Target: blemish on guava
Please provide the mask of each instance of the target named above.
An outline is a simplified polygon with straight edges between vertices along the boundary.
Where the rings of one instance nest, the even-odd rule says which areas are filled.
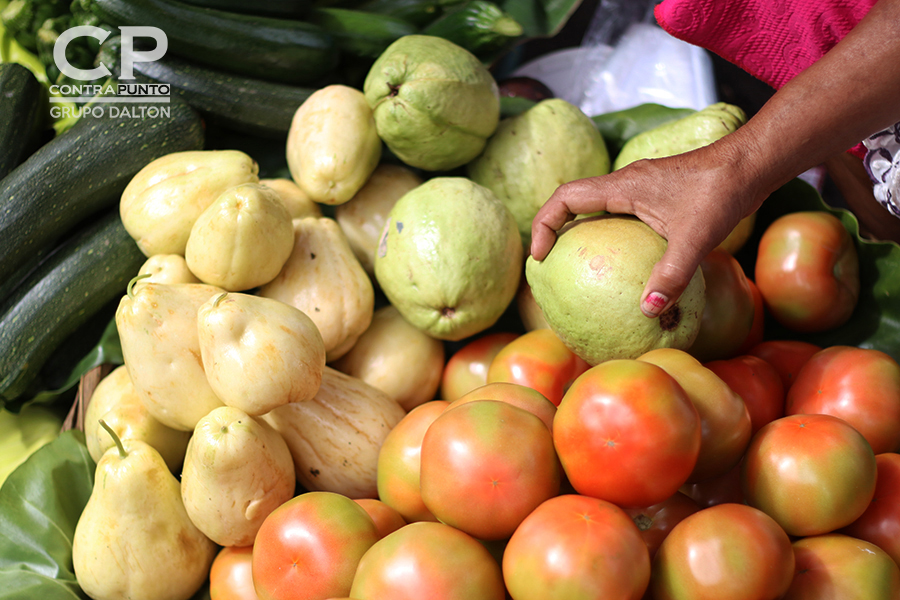
[[[398,233],[402,232],[403,227],[403,223],[398,221],[396,224],[396,228],[398,232]]]
[[[678,305],[674,305],[659,316],[659,324],[662,329],[666,331],[675,331],[682,320],[682,313],[680,308]]]
[[[454,316],[455,312],[455,308],[451,307],[443,307],[440,311],[441,317],[446,318],[451,318]]]
[[[399,84],[389,84],[388,87],[390,91],[389,92],[388,97],[393,97],[398,96],[401,85]]]
[[[588,263],[589,268],[595,271],[598,279],[601,279],[606,276],[610,268],[606,257],[602,255],[596,255]]]

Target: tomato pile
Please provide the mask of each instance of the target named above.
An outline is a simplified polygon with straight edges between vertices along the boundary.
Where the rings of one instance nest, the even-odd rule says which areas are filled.
[[[744,277],[729,253],[709,256],[707,284],[726,298],[705,315],[697,350],[656,349],[636,358],[609,360],[592,367],[571,352],[550,329],[536,328],[522,334],[490,333],[466,342],[447,360],[439,398],[413,406],[385,438],[378,457],[377,498],[352,498],[329,491],[302,492],[278,508],[264,522],[251,548],[223,548],[210,573],[211,599],[373,599],[652,600],[899,599],[900,582],[900,366],[889,354],[873,349],[764,338],[759,315],[788,313],[805,331],[832,327],[853,297],[828,293],[849,270],[830,267],[818,243],[766,254],[757,265],[757,279],[772,278],[785,264],[804,265],[806,297],[797,292],[791,297],[804,306],[818,291],[831,308],[802,314],[785,294],[770,302],[767,287]]]

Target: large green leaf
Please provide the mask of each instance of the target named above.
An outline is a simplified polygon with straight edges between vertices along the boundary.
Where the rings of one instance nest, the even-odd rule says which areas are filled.
[[[528,38],[539,37],[549,37],[557,35],[580,4],[582,0],[504,0],[500,5],[503,10],[511,15],[524,28],[524,37]]]
[[[88,452],[81,432],[72,430],[62,434],[56,439],[35,452],[7,478],[0,490],[0,600],[18,599],[67,600],[87,597],[78,586],[72,564],[72,542],[76,524],[92,490],[95,465]]]
[[[848,322],[837,328],[816,334],[801,334],[785,328],[770,318],[766,318],[766,339],[797,339],[811,342],[824,347],[832,345],[850,345],[881,350],[892,356],[895,360],[900,360],[900,276],[900,246],[892,242],[871,241],[860,236],[858,220],[847,210],[829,206],[815,188],[800,179],[795,179],[772,194],[759,209],[754,233],[736,256],[748,275],[752,278],[759,239],[767,226],[780,216],[792,212],[811,210],[827,211],[838,217],[856,241],[860,266],[861,293],[856,309]],[[885,212],[885,218],[894,218]]]

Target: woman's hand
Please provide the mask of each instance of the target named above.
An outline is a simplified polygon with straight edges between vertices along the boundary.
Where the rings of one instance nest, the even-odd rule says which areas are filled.
[[[649,317],[658,316],[679,298],[704,257],[724,240],[741,219],[757,209],[768,193],[754,186],[757,179],[740,152],[733,152],[729,143],[718,143],[673,157],[637,161],[608,175],[574,181],[560,186],[538,212],[533,222],[531,253],[536,260],[543,260],[554,244],[557,231],[577,215],[599,211],[634,214],[668,241],[668,249],[652,271],[641,298],[641,310]]]

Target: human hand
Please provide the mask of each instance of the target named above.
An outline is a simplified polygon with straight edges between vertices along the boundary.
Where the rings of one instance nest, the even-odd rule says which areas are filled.
[[[737,155],[727,160],[720,148],[713,150],[713,145],[672,157],[638,161],[607,175],[578,180],[560,186],[537,213],[532,224],[531,255],[537,260],[543,260],[554,245],[557,231],[577,215],[599,211],[635,215],[668,241],[667,251],[653,269],[641,297],[641,311],[650,318],[660,315],[677,301],[705,256],[723,241],[741,219],[756,210],[766,196],[760,181],[746,174]]]

